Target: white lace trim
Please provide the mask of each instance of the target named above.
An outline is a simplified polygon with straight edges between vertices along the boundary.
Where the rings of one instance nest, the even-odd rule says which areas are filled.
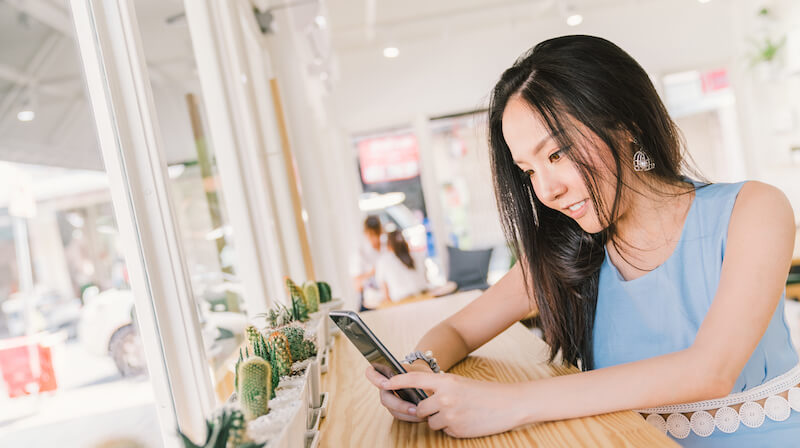
[[[702,437],[708,437],[717,429],[725,433],[732,433],[742,425],[752,428],[760,427],[767,417],[774,421],[783,421],[789,418],[792,410],[800,412],[800,378],[800,363],[787,372],[763,384],[746,391],[729,395],[723,398],[637,410],[636,411],[646,416],[646,421],[664,433],[668,433],[678,439],[685,439],[691,431]],[[778,395],[788,390],[788,399]],[[742,404],[738,412],[730,406]],[[763,406],[756,401],[767,398]],[[714,416],[706,411],[717,409]],[[690,419],[685,416],[686,412],[692,414]],[[668,414],[666,421],[661,414]]]

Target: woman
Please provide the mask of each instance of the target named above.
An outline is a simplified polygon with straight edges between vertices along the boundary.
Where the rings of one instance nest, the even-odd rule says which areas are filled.
[[[409,247],[400,229],[387,233],[387,245],[390,250],[382,253],[377,260],[375,270],[375,279],[382,293],[382,299],[387,302],[397,301],[423,292],[427,287],[423,262],[419,257],[415,260],[410,252]]]
[[[762,183],[706,184],[682,176],[683,160],[679,135],[645,71],[627,53],[606,40],[588,36],[565,36],[540,43],[505,71],[493,91],[489,112],[489,136],[496,195],[507,237],[521,260],[504,278],[469,305],[425,334],[416,349],[430,352],[444,371],[535,309],[540,313],[552,360],[559,351],[564,361],[581,367],[582,373],[515,384],[483,382],[448,374],[434,375],[425,360],[417,359],[407,367],[413,372],[386,380],[370,367],[365,374],[380,390],[381,403],[399,420],[426,423],[455,437],[472,437],[497,433],[525,424],[634,409],[686,446],[786,446],[800,441],[800,389],[789,390],[800,383],[800,367],[783,318],[783,291],[793,249],[794,219],[788,200],[778,189]],[[415,407],[390,392],[405,387],[424,388],[433,394]],[[769,393],[743,398],[733,393],[759,390],[766,383]],[[714,407],[703,401],[723,397],[732,398]],[[656,408],[679,403],[696,403],[690,407]]]
[[[380,294],[374,280],[376,263],[381,254],[385,251],[385,236],[380,218],[376,215],[369,215],[364,222],[363,232],[364,238],[361,240],[358,251],[357,263],[353,270],[356,274],[353,278],[354,286],[360,297],[360,311],[364,311],[370,308],[366,306],[370,300]]]

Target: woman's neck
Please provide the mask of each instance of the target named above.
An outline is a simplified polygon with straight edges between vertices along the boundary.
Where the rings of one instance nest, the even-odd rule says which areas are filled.
[[[616,222],[615,234],[606,246],[613,253],[621,252],[626,259],[630,255],[646,264],[652,253],[657,260],[662,251],[673,247],[680,239],[686,218],[694,198],[694,193],[687,183],[681,182],[680,185],[662,184],[656,187],[644,187],[628,193],[624,199],[625,209]]]

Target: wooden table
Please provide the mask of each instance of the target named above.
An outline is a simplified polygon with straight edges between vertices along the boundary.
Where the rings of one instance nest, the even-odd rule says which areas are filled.
[[[381,310],[395,307],[399,306],[403,306],[414,303],[430,300],[434,298],[432,294],[426,293],[422,293],[397,301],[385,301],[380,304],[376,307],[376,310]]]
[[[326,418],[321,421],[321,447],[510,447],[514,446],[535,447],[674,447],[678,445],[644,421],[636,412],[628,411],[563,421],[534,424],[498,435],[469,439],[454,439],[439,431],[433,431],[424,423],[411,423],[395,420],[380,403],[378,392],[365,378],[364,373],[368,363],[344,336],[340,335],[336,340],[329,358],[329,372],[322,377],[323,389],[330,392],[330,406]],[[547,345],[522,325],[517,323],[452,368],[448,372],[477,379],[511,383],[575,372],[578,370],[547,365]],[[389,309],[361,313],[362,318],[395,356],[401,356],[414,349],[418,340],[428,329],[466,305],[480,293],[469,292]]]

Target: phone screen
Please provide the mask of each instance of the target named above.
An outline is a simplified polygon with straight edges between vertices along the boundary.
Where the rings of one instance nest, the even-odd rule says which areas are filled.
[[[406,372],[371,332],[355,313],[347,312],[331,312],[330,316],[352,343],[362,354],[372,366],[376,370],[388,378]],[[425,393],[416,389],[402,389],[393,391],[402,399],[415,404],[428,397]]]

